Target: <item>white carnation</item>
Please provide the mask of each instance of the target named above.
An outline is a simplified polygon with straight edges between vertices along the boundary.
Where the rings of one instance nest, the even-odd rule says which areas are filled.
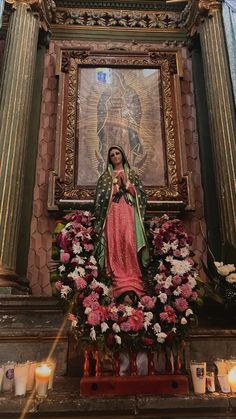
[[[114,335],[115,340],[118,345],[121,345],[121,340],[120,336],[116,335]]]
[[[164,283],[164,288],[167,289],[172,285],[172,277],[170,276],[168,277],[167,277]]]
[[[167,300],[167,294],[165,293],[160,293],[158,297],[160,299],[161,303],[165,304]]]
[[[189,257],[189,249],[186,247],[184,247],[180,249],[180,253],[183,258],[187,257],[188,255]]]
[[[184,260],[175,260],[175,259],[170,263],[172,263],[171,272],[175,275],[181,275],[185,274],[185,273],[190,271],[192,266],[188,261]]]
[[[182,325],[186,325],[187,323],[187,319],[184,317],[181,318],[181,323]]]
[[[167,336],[167,334],[163,332],[161,332],[157,334],[157,341],[160,343],[164,343],[165,340]]]
[[[188,308],[185,312],[185,316],[188,317],[193,314],[193,311],[192,310]]]
[[[96,340],[96,333],[94,327],[92,327],[90,333],[90,337],[92,340]]]
[[[115,322],[112,326],[112,328],[115,333],[119,333],[120,332],[120,328],[118,324],[116,323]]]
[[[161,327],[159,323],[155,323],[153,327],[155,335],[156,334],[157,334],[161,332]]]
[[[108,328],[109,330],[109,327],[107,323],[106,322],[102,322],[101,325],[101,329],[102,333],[105,333]]]
[[[81,243],[74,243],[72,247],[74,253],[76,254],[80,254],[82,250],[82,248],[80,244]]]

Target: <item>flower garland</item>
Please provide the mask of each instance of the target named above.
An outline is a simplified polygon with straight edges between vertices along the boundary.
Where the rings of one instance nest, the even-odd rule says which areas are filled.
[[[134,349],[139,350],[151,348],[157,349],[164,345],[172,346],[181,342],[188,332],[191,322],[194,318],[193,307],[197,299],[197,271],[190,252],[191,238],[185,233],[182,221],[175,219],[170,219],[168,215],[153,219],[150,223],[148,232],[152,255],[150,266],[144,275],[147,286],[145,290],[146,294],[133,306],[117,303],[112,297],[112,281],[101,272],[96,260],[93,255],[94,244],[96,240],[96,235],[93,228],[94,217],[87,211],[76,211],[65,216],[63,220],[58,222],[54,232],[53,259],[59,261],[57,269],[52,276],[52,284],[54,292],[65,303],[69,310],[68,319],[72,321],[72,325],[77,334],[95,341],[99,339],[108,347],[113,350],[122,349]]]

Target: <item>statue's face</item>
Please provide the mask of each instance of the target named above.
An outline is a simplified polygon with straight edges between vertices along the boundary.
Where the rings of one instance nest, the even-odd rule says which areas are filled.
[[[110,159],[112,163],[112,164],[114,167],[120,164],[121,162],[122,164],[123,156],[122,158],[122,154],[119,149],[113,148],[115,149],[111,149],[110,154]]]

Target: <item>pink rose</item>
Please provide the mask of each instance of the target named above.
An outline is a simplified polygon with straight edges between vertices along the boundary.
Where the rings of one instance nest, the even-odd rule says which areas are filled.
[[[66,252],[62,251],[60,253],[60,261],[63,263],[68,263],[68,262],[70,258],[70,254]]]
[[[188,304],[185,298],[181,297],[176,299],[175,304],[174,304],[177,311],[181,312],[185,311],[188,307]]]

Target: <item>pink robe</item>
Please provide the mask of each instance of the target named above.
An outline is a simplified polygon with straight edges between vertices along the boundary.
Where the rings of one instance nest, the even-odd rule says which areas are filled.
[[[134,214],[134,207],[127,204],[123,196],[118,203],[112,201],[106,218],[105,233],[107,246],[106,247],[106,257],[105,261],[107,274],[112,276],[112,285],[113,295],[115,298],[127,291],[134,291],[139,298],[144,294],[141,273],[139,266],[137,255],[135,237]]]

